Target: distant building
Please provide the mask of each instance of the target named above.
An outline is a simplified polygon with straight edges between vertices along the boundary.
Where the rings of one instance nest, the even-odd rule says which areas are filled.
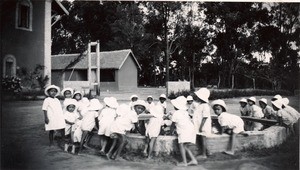
[[[134,55],[130,49],[125,50],[111,51],[104,52],[100,52],[100,90],[124,90],[128,89],[137,88],[138,82],[138,72],[141,68],[137,60]],[[96,83],[96,70],[97,66],[96,61],[96,53],[91,53],[92,73],[91,80],[88,80],[88,59],[87,54],[84,54],[83,58],[77,63],[72,67],[64,71],[63,70],[73,61],[78,58],[79,54],[74,54],[52,55],[52,84],[55,84],[63,88],[66,87],[70,87],[74,88],[78,90],[84,90],[90,87],[90,85]]]
[[[24,68],[32,72],[36,65],[40,65],[45,66],[44,72],[44,76],[48,75],[51,79],[51,26],[55,21],[55,16],[67,14],[69,13],[58,0],[0,0],[0,12],[1,20],[0,27],[0,34],[1,44],[0,51],[2,72],[2,76],[16,76],[17,69]]]

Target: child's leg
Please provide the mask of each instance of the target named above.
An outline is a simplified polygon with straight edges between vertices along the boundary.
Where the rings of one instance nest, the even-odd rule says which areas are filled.
[[[105,151],[107,143],[107,137],[105,135],[101,135],[100,138],[101,148],[100,152],[101,154],[105,154]]]
[[[49,137],[50,145],[48,146],[52,146],[53,145],[54,131],[55,130],[50,130],[49,133]]]
[[[83,147],[84,142],[88,134],[88,131],[83,131],[82,136],[80,143],[79,151],[80,153]]]
[[[186,150],[183,143],[180,143],[179,146],[180,151],[183,161],[183,163],[180,163],[176,166],[187,166],[186,151]]]
[[[150,140],[148,136],[146,136],[145,141],[145,147],[143,153],[143,154],[145,157],[148,156],[148,149]]]
[[[118,136],[117,138],[113,138],[113,142],[112,145],[109,150],[107,154],[106,155],[107,159],[111,160],[110,159],[110,155],[111,156],[114,149],[117,143],[118,139]]]
[[[154,146],[156,142],[157,137],[152,137],[149,145],[149,151],[148,158],[151,158],[151,155],[153,151],[154,147]]]
[[[206,152],[207,148],[207,143],[206,136],[201,135],[203,136],[201,136],[202,146],[202,155],[200,155],[204,158],[207,158]]]
[[[235,133],[231,133],[231,135],[230,148],[227,152],[226,150],[225,153],[230,155],[234,155],[235,144],[236,140],[236,134]]]
[[[89,148],[90,149],[90,147],[88,145],[88,144],[90,140],[93,135],[93,133],[92,132],[88,132],[87,135],[86,139],[85,140],[83,145],[85,148]]]
[[[125,146],[126,139],[125,135],[121,134],[118,134],[120,140],[118,141],[120,142],[119,146],[116,151],[114,155],[115,155],[114,158],[116,160],[119,158],[124,146]]]
[[[192,160],[188,163],[186,164],[189,165],[197,165],[198,163],[195,157],[191,151],[188,147],[186,143],[184,146],[186,151],[190,157],[191,159]]]

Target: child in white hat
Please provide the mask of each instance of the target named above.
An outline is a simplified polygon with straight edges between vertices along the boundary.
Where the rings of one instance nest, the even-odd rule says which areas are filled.
[[[133,94],[130,98],[130,102],[129,105],[132,111],[133,109],[134,111],[133,107],[133,103],[137,101],[138,100],[138,96],[134,94],[134,96]]]
[[[187,97],[187,104],[189,115],[192,120],[194,113],[194,112],[196,108],[196,105],[194,101],[192,96],[190,95],[188,96]]]
[[[54,145],[53,144],[54,135],[54,131],[56,130],[60,132],[63,139],[65,136],[64,130],[66,123],[65,125],[65,121],[61,104],[59,100],[55,97],[59,94],[60,90],[60,88],[54,85],[49,85],[51,86],[46,87],[44,92],[47,97],[44,101],[42,107],[43,113],[44,111],[45,125],[45,130],[48,131],[49,131],[49,136],[50,146]]]
[[[293,127],[295,134],[299,134],[299,122],[300,114],[297,110],[287,104],[289,104],[289,99],[287,98],[282,98],[283,108],[282,106],[283,110],[284,110],[290,114],[294,119]]]
[[[263,118],[264,116],[264,115],[261,108],[259,106],[255,105],[256,101],[256,98],[255,97],[251,97],[247,99],[248,104],[249,106],[250,116],[258,118]],[[249,129],[251,130],[256,131],[262,130],[263,126],[262,124],[257,122],[253,122],[253,126]]]
[[[243,98],[239,101],[240,106],[239,111],[240,109],[241,116],[250,116],[250,111],[248,105],[247,99]],[[244,127],[246,131],[248,130],[252,130],[251,129],[253,125],[254,124],[250,121],[244,121]]]
[[[99,112],[103,107],[103,106],[99,101],[98,99],[91,99],[90,102],[90,106],[89,104],[88,110],[83,117],[81,125],[82,135],[80,142],[80,146],[79,151],[80,153],[85,143],[87,147],[87,145],[91,135],[90,132],[92,131],[96,124],[95,119],[99,116]]]
[[[200,88],[199,90],[195,92],[196,98],[197,96],[197,101],[199,101],[199,106],[198,104],[194,112],[193,118],[194,128],[197,134],[201,134],[202,146],[202,155],[201,155],[197,157],[203,158],[207,158],[206,136],[210,135],[212,130],[212,122],[211,118],[210,107],[208,103],[209,101],[208,99],[210,95],[210,91],[206,88]]]
[[[62,96],[64,97],[63,106],[63,110],[67,109],[66,108],[66,105],[65,104],[68,100],[72,99],[73,95],[74,92],[72,88],[66,87],[68,88],[64,88],[61,92]]]
[[[155,105],[153,101],[153,97],[152,96],[148,96],[147,99],[147,101],[146,110],[150,111],[149,110],[154,107],[155,107]]]
[[[183,161],[183,162],[178,164],[178,166],[180,166],[197,165],[198,163],[195,157],[191,151],[188,147],[189,143],[195,144],[196,140],[196,133],[194,129],[194,125],[190,119],[188,112],[187,113],[186,99],[184,96],[180,96],[175,99],[171,100],[171,102],[174,107],[175,111],[172,116],[171,120],[173,122],[171,126],[173,132],[175,125],[176,127],[176,131],[178,135],[178,140],[180,151]],[[188,154],[192,161],[188,162],[187,161],[186,152]]]
[[[142,100],[137,100],[137,101],[133,103],[133,109],[134,109],[133,111],[138,115],[145,113],[146,113],[146,102]],[[141,135],[145,135],[146,128],[145,125],[145,120],[140,120],[138,121],[138,125],[137,127],[132,129],[134,133],[140,133]]]
[[[138,117],[136,113],[130,109],[130,106],[125,104],[121,104],[116,110],[117,117],[114,121],[111,126],[111,133],[110,138],[114,140],[107,154],[106,155],[107,159],[112,159],[117,160],[120,156],[121,151],[122,151],[126,141],[126,137],[125,134],[130,131],[130,130],[134,124],[136,128],[137,127]]]
[[[117,115],[116,114],[116,108],[118,107],[118,103],[116,98],[112,97],[105,97],[104,100],[105,105],[106,105],[104,109],[103,109],[98,117],[99,124],[99,128],[98,135],[100,135],[101,148],[100,153],[101,155],[105,155],[105,151],[107,144],[109,138],[111,134],[110,129],[111,129],[111,125],[115,119]]]
[[[225,153],[230,155],[234,155],[234,152],[236,140],[236,135],[238,134],[242,134],[246,136],[249,134],[244,133],[244,123],[242,119],[240,117],[226,112],[227,108],[227,107],[224,101],[222,100],[216,100],[211,103],[212,107],[215,113],[218,117],[218,121],[220,125],[222,128],[220,132],[222,134],[225,132],[232,136],[231,137],[230,149],[224,152]]]
[[[72,146],[72,152],[74,155],[75,151],[74,136],[75,126],[76,120],[77,120],[79,116],[76,112],[77,107],[76,104],[77,104],[76,100],[72,99],[65,101],[65,105],[66,109],[64,112],[65,122],[66,122],[65,131],[65,135],[70,135],[70,139],[68,140],[67,138],[64,149],[67,153],[68,151],[69,146]]]
[[[262,109],[263,115],[264,113],[264,118],[269,119],[276,119],[277,117],[276,118],[276,113],[273,109],[272,107],[267,104],[267,99],[263,98],[262,97],[259,101],[259,104]]]
[[[166,110],[167,106],[166,99],[167,99],[165,94],[161,94],[159,98],[159,100],[156,105],[159,107],[156,107],[160,110],[157,110],[161,113],[166,114]]]

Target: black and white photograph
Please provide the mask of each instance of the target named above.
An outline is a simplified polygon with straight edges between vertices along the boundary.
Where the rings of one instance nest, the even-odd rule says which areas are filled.
[[[0,0],[0,71],[1,75],[0,96],[0,132],[1,156],[0,169],[7,170],[101,169],[126,170],[162,169],[217,170],[299,170],[300,96],[300,2],[296,0],[274,0],[248,1],[224,0],[219,1],[179,0],[118,0]]]

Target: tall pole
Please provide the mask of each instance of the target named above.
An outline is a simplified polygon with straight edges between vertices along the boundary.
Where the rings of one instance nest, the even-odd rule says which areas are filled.
[[[98,39],[97,43],[96,48],[97,62],[96,60],[97,64],[97,74],[96,72],[97,78],[96,77],[97,82],[97,86],[96,93],[98,95],[100,95],[100,43]]]
[[[90,90],[92,85],[91,82],[91,76],[92,78],[91,73],[91,42],[89,42],[88,45],[88,78],[89,84],[89,88]]]

